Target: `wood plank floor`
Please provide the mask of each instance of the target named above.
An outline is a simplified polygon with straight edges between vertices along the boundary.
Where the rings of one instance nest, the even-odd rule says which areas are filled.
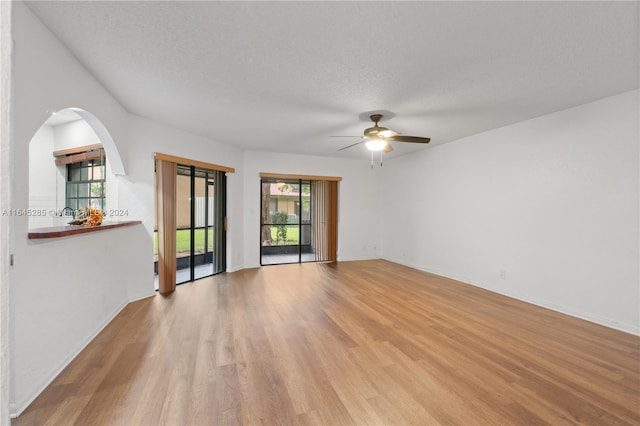
[[[322,264],[281,265],[224,274],[180,286],[170,298],[158,296],[129,304],[55,380],[20,417],[12,425],[44,424],[123,425],[323,424],[457,424],[461,425],[590,424],[640,424],[640,338],[497,295],[468,285],[380,260]]]

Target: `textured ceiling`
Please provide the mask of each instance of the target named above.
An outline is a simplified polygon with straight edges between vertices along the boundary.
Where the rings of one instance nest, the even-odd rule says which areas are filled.
[[[359,135],[369,123],[362,121],[367,111],[384,110],[396,114],[383,125],[404,134],[430,137],[435,145],[639,87],[639,2],[152,2],[47,1],[26,3],[128,111],[232,145],[257,150],[359,158],[368,158],[363,146],[335,152],[358,139],[329,138],[333,135]],[[396,143],[393,155],[405,154],[424,146]]]

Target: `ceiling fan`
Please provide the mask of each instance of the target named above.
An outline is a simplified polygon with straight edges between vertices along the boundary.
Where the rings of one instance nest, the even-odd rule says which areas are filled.
[[[364,143],[369,151],[375,151],[390,152],[394,150],[390,142],[404,142],[425,144],[430,142],[430,138],[424,137],[406,136],[382,126],[378,124],[383,118],[383,114],[374,114],[369,117],[374,122],[374,126],[364,130],[362,139],[358,142],[342,148],[337,151],[341,151],[352,147]]]

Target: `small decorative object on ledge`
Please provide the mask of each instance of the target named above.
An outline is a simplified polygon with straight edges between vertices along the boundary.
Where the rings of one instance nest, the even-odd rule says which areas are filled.
[[[68,223],[71,225],[83,225],[88,227],[97,226],[101,224],[103,219],[103,214],[100,210],[92,209],[88,207],[85,207],[78,211],[77,217],[72,221]]]

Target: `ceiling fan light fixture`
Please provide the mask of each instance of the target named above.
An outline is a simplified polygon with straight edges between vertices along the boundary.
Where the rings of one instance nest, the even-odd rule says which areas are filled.
[[[390,142],[416,143],[425,144],[430,142],[430,138],[425,137],[407,136],[384,127],[379,126],[379,121],[383,118],[382,114],[373,114],[369,117],[374,123],[373,127],[366,128],[360,141],[337,150],[341,151],[357,145],[365,144],[366,148],[373,154],[373,152],[389,153],[394,150]]]
[[[370,151],[380,151],[384,149],[387,145],[386,141],[382,139],[370,139],[365,142],[365,144],[366,148]]]
[[[386,129],[378,132],[378,136],[381,137],[386,138],[395,136],[399,135],[398,133],[388,129]]]

